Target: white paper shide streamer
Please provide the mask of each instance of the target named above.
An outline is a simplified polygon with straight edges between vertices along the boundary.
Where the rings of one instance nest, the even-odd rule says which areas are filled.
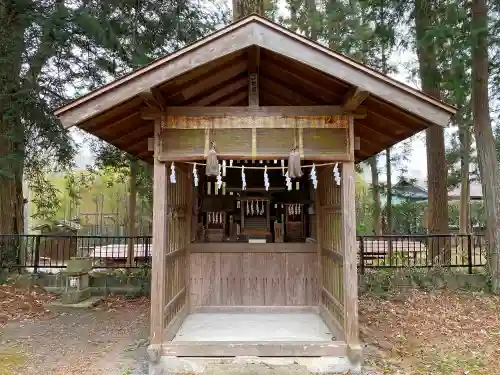
[[[199,181],[198,173],[197,172],[196,163],[194,163],[193,168],[193,174],[194,186],[197,187],[198,187]]]
[[[314,189],[318,189],[317,188],[318,183],[317,178],[315,164],[313,164],[310,175],[314,188]]]
[[[174,162],[172,162],[170,169],[171,169],[170,180],[171,183],[174,184],[176,183],[176,179],[175,168]]]
[[[245,168],[243,165],[241,169],[242,186],[242,190],[246,190],[246,183]]]
[[[292,184],[291,179],[289,175],[288,170],[285,175],[286,181],[286,185],[289,191],[293,190],[292,189]]]
[[[222,183],[222,177],[221,173],[222,171],[222,167],[219,163],[219,169],[217,177],[217,183],[218,189],[221,189]]]
[[[264,184],[266,191],[268,191],[270,186],[267,170],[267,164],[264,169]]]
[[[340,185],[341,181],[341,179],[338,167],[338,163],[336,163],[333,169],[334,178],[336,182],[337,185]]]

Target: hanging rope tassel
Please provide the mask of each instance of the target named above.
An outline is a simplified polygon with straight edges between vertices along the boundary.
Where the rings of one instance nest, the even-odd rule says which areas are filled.
[[[198,173],[197,172],[196,163],[194,163],[193,168],[193,174],[194,186],[197,187],[198,187],[199,181]]]
[[[336,182],[336,184],[340,186],[341,182],[341,179],[338,167],[338,163],[336,163],[333,169],[334,178]]]
[[[245,168],[243,165],[241,169],[242,186],[242,190],[246,190],[246,183]]]
[[[219,172],[219,167],[215,146],[215,142],[211,142],[211,147],[208,153],[206,161],[206,175],[209,176],[217,176]]]
[[[170,180],[170,181],[172,184],[176,184],[176,179],[175,166],[173,161],[170,168],[171,169]]]
[[[317,178],[315,164],[313,164],[310,175],[314,188],[314,189],[318,189],[317,188],[318,183]]]

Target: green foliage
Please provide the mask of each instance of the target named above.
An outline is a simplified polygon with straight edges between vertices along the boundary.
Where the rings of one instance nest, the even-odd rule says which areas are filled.
[[[148,0],[72,1],[51,0],[47,1],[15,0],[0,4],[0,56],[0,112],[0,185],[20,186],[22,177],[27,178],[36,197],[41,217],[50,217],[57,208],[56,192],[53,187],[46,188],[48,182],[43,176],[49,170],[64,170],[72,166],[75,149],[68,132],[63,129],[51,112],[54,108],[72,98],[104,84],[112,79],[201,37],[221,23],[227,21],[227,12],[213,6],[208,8],[193,0],[159,1]],[[0,207],[7,206],[14,188],[0,190]],[[4,225],[5,221],[0,221],[0,231],[11,231],[13,227]],[[13,216],[20,215],[23,210],[8,213]],[[20,195],[22,190],[16,187],[15,194]],[[13,220],[22,223],[22,218],[18,217]]]

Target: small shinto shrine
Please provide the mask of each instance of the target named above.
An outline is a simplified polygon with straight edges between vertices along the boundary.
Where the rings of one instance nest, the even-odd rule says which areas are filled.
[[[197,42],[122,77],[58,109],[56,113],[65,127],[76,126],[153,165],[154,185],[150,357],[152,374],[198,373],[211,361],[291,359],[317,373],[356,370],[360,367],[361,349],[358,333],[358,294],[355,195],[355,164],[431,126],[446,126],[456,109],[260,17],[252,15],[218,31]]]

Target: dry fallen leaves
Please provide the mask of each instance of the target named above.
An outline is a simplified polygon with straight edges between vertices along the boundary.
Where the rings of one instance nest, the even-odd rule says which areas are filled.
[[[98,303],[93,309],[95,310],[116,311],[114,310],[124,309],[128,311],[136,309],[139,310],[143,310],[144,306],[150,304],[149,299],[145,297],[141,297],[132,299],[121,296],[114,296],[110,295],[105,298]]]
[[[0,285],[0,327],[4,326],[10,321],[19,321],[38,318],[45,316],[49,316],[51,312],[44,308],[44,305],[50,301],[56,298],[56,296],[35,285],[29,288],[17,288],[11,285]]]
[[[378,347],[379,364],[385,361],[389,361],[404,369],[404,374],[467,374],[474,375],[499,374],[500,362],[500,296],[443,291],[429,293],[424,291],[416,290],[407,295],[395,294],[384,299],[368,296],[361,297],[360,304],[361,334],[363,339],[367,344]]]

